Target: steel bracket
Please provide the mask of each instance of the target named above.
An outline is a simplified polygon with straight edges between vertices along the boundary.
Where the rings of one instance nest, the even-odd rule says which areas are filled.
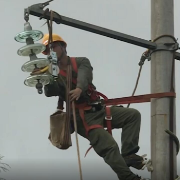
[[[49,19],[50,21],[50,12],[46,12],[46,10],[42,10],[47,6],[48,6],[51,1],[52,1],[54,0],[50,0],[44,3],[41,3],[35,4],[27,8],[29,12],[29,14],[39,17],[39,19],[46,18],[44,19]],[[61,20],[60,15],[55,12],[53,16],[54,16],[53,21],[54,21],[58,24],[62,23],[61,22]]]
[[[148,50],[150,51],[146,54],[143,53],[140,60],[139,65],[139,66],[143,65],[146,59],[149,61],[151,60],[151,56],[154,52],[161,51],[170,51],[175,52],[175,59],[180,60],[180,54],[177,52],[176,52],[179,48],[179,43],[175,42],[177,43],[158,43],[156,49],[150,50]]]
[[[174,52],[178,50],[179,48],[179,43],[175,42],[177,43],[158,43],[156,49],[152,50],[150,50],[150,57],[154,52],[161,51],[173,51],[171,52],[175,51]]]
[[[146,48],[151,50],[151,54],[155,52],[156,51],[164,50],[169,51],[173,51],[178,49],[179,45],[175,43],[175,44],[170,43],[160,44],[136,37],[125,34],[115,31],[101,27],[91,24],[77,20],[67,17],[60,15],[56,12],[54,12],[53,17],[53,21],[57,23],[58,24],[62,24],[76,28],[90,32],[104,36],[106,36],[106,37],[118,40],[128,43],[138,46]],[[33,6],[28,7],[28,11],[30,15],[36,16],[40,18],[38,19],[42,19],[42,18],[50,20],[50,12],[45,10],[46,11],[43,10],[45,6],[49,5],[50,2],[54,0],[51,0],[44,3],[40,3],[32,5]],[[175,59],[180,60],[180,53],[176,52],[175,53]],[[150,56],[146,59],[149,59],[150,61]]]

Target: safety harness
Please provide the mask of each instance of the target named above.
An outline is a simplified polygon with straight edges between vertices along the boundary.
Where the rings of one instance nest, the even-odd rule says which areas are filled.
[[[79,108],[79,113],[86,131],[86,136],[88,136],[89,131],[93,129],[100,128],[105,128],[102,126],[97,124],[93,125],[90,125],[90,126],[86,123],[84,113],[85,110],[90,110],[92,107],[92,105],[88,105],[87,103],[84,103],[80,104],[75,104],[75,106],[78,110]],[[87,96],[88,94],[90,98],[90,102],[93,103],[99,100],[101,96],[104,100],[104,101],[108,101],[108,98],[103,94],[97,91],[96,90],[93,86],[94,85],[89,84],[87,92]],[[112,118],[110,108],[110,106],[105,106],[106,112],[105,118],[106,122],[107,130],[112,136],[112,129],[111,122]],[[70,58],[73,69],[75,73],[78,73],[78,70],[75,58],[73,57]],[[67,74],[64,70],[60,70],[59,74],[66,77],[67,75]],[[72,78],[72,83],[77,84],[77,80],[76,78]]]
[[[103,94],[97,91],[96,90],[93,86],[94,85],[89,84],[88,88],[87,93],[90,97],[90,102],[91,100],[92,104],[97,101],[99,101],[100,97],[104,98],[102,99],[104,100],[100,102],[104,105],[106,113],[105,118],[107,130],[112,136],[112,126],[111,121],[112,123],[112,117],[110,107],[113,105],[115,105],[135,103],[150,102],[152,98],[174,97],[176,96],[176,93],[174,91],[168,92],[158,93],[141,95],[137,96],[123,97],[121,98],[109,99]],[[84,127],[86,131],[86,135],[88,138],[88,134],[90,130],[98,128],[104,128],[104,127],[98,124],[92,125],[89,126],[86,122],[85,120],[85,116],[84,114],[85,110],[90,110],[92,107],[91,102],[90,104],[86,103],[81,103],[83,104],[75,104],[75,108],[78,109],[79,109],[79,113],[83,123]],[[78,68],[77,66],[75,57],[72,57],[70,58],[73,69],[75,73],[78,73]],[[67,76],[67,75],[66,71],[62,70],[60,70],[59,74],[65,77]],[[72,78],[72,83],[77,84],[77,80],[76,78]],[[86,156],[89,151],[92,147],[92,145],[87,151],[85,155]]]

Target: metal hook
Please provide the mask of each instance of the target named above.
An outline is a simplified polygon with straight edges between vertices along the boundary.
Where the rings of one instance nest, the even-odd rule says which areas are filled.
[[[27,23],[29,20],[29,8],[25,8],[24,11],[24,18]]]
[[[50,5],[48,4],[54,0],[50,0],[44,3],[42,3],[43,8],[48,5]]]

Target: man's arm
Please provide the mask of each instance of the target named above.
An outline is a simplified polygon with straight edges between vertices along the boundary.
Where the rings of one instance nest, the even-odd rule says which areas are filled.
[[[60,95],[60,89],[57,81],[52,81],[54,82],[51,82],[48,84],[44,86],[44,90],[45,94],[46,97],[59,96],[57,106],[57,110],[58,112],[63,111],[64,107],[64,101],[62,97]]]
[[[83,92],[87,90],[88,88],[89,83],[91,83],[93,78],[93,74],[92,73],[93,69],[89,60],[90,59],[84,58],[82,58],[78,63],[78,71],[77,80],[77,84],[76,88],[80,88],[82,91]]]
[[[44,86],[44,92],[45,96],[50,97],[54,96],[58,96],[60,91],[59,88],[57,81],[52,81],[54,82],[51,82],[48,84]]]
[[[63,111],[64,107],[64,100],[59,96],[57,107],[57,110],[62,111]]]

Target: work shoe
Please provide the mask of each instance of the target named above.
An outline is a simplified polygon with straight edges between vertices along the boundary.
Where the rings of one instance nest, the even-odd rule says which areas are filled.
[[[143,161],[144,161],[143,157],[139,156],[135,154],[133,154],[123,157],[128,167],[130,167],[130,166],[139,170],[142,169],[143,165],[144,167]]]

